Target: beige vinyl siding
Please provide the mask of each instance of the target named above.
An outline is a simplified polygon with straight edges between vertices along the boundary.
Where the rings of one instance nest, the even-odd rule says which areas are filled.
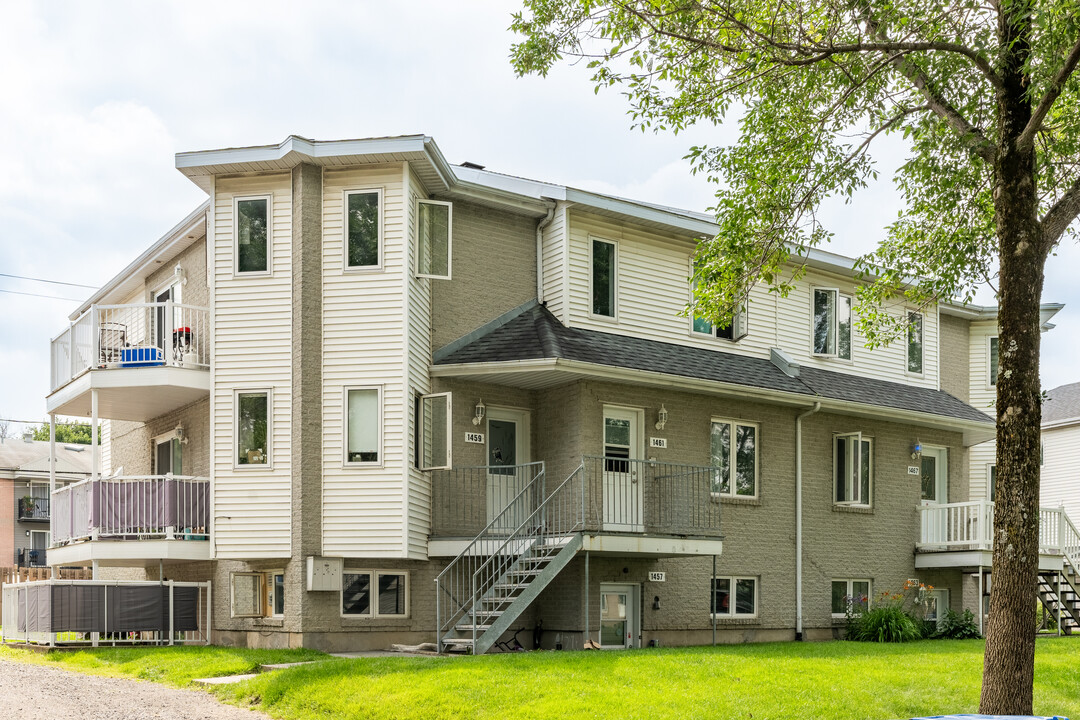
[[[215,478],[214,501],[215,554],[220,559],[286,558],[290,555],[291,500],[291,332],[292,310],[291,271],[291,184],[289,174],[217,179],[213,215],[213,286],[214,290],[213,357],[214,374],[212,432],[212,465]],[[272,193],[272,251],[270,276],[234,277],[233,197]],[[247,388],[272,390],[270,454],[273,468],[249,469],[235,467],[234,391]]]
[[[696,245],[688,239],[666,236],[608,218],[572,211],[569,215],[569,256],[570,268],[569,325],[768,359],[770,347],[781,347],[800,363],[825,369],[936,389],[938,382],[938,316],[935,310],[924,313],[924,374],[907,374],[907,345],[905,337],[872,351],[865,348],[863,336],[853,327],[852,361],[813,357],[811,350],[811,286],[834,287],[847,294],[855,293],[852,280],[810,269],[787,298],[782,298],[758,284],[750,293],[747,322],[748,336],[735,343],[691,332],[689,319],[681,314],[690,299],[689,283],[690,261]],[[591,316],[589,249],[593,238],[617,242],[617,267],[616,320]],[[888,310],[900,317],[907,309],[899,302]]]
[[[404,494],[402,464],[405,460],[405,422],[403,289],[407,270],[404,236],[403,165],[384,166],[323,171],[323,200],[323,553],[329,556],[374,557],[401,557],[403,553]],[[360,188],[382,189],[383,268],[378,271],[344,272],[343,191]],[[379,467],[343,467],[344,386],[382,386],[382,447]]]
[[[1042,441],[1044,445],[1044,464],[1041,469],[1040,499],[1043,506],[1054,507],[1063,504],[1069,517],[1074,524],[1080,524],[1080,423],[1062,427],[1044,430],[1042,434]]]
[[[542,239],[542,254],[541,258],[544,300],[548,309],[565,324],[567,320],[567,304],[565,296],[566,241],[567,219],[568,210],[565,202],[559,202],[551,221],[543,230]]]
[[[970,501],[990,500],[989,475],[988,466],[995,463],[996,452],[994,439],[968,448],[969,488],[968,496]]]
[[[409,559],[427,559],[427,543],[431,522],[431,498],[430,475],[415,468],[413,461],[413,443],[416,437],[416,420],[412,398],[416,394],[426,394],[432,391],[428,372],[432,351],[431,312],[432,284],[447,281],[417,278],[411,272],[406,274],[409,293],[408,306],[408,386],[403,408],[407,418],[404,446],[403,471],[406,479],[407,533],[405,549]],[[415,215],[416,199],[426,197],[423,187],[417,178],[409,171],[406,247],[409,252],[410,268],[415,261],[416,219]]]

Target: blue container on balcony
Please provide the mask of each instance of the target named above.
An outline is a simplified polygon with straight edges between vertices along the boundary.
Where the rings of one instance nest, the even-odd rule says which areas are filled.
[[[139,367],[160,366],[165,364],[161,349],[156,347],[130,347],[121,349],[121,367]]]

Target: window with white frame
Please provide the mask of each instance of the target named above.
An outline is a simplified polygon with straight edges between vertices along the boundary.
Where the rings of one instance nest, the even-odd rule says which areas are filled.
[[[988,384],[991,386],[996,386],[998,376],[1000,371],[999,362],[999,338],[995,336],[988,338]]]
[[[873,468],[872,439],[863,437],[861,433],[847,433],[834,435],[834,500],[837,505],[869,507],[871,505]]]
[[[845,616],[849,611],[855,614],[860,614],[869,608],[871,599],[871,581],[867,579],[833,579],[831,587],[831,612],[834,617]]]
[[[850,360],[852,356],[852,297],[841,293],[835,288],[812,288],[812,351],[814,355]]]
[[[758,581],[757,577],[718,577],[712,578],[711,587],[711,613],[718,617],[752,617],[756,616],[758,598],[757,593]]]
[[[711,424],[710,453],[712,466],[717,469],[713,472],[712,485],[712,493],[719,496],[752,498],[757,496],[758,441],[758,424],[722,419],[714,419]]]
[[[927,622],[932,622],[939,625],[943,622],[945,615],[949,608],[949,590],[945,588],[937,588],[926,591],[924,601],[925,605],[924,620]]]
[[[284,615],[284,570],[279,570],[253,572],[235,572],[231,574],[231,617],[280,617]]]
[[[451,440],[452,420],[451,409],[452,405],[450,392],[430,395],[417,396],[416,412],[417,416],[416,426],[419,432],[416,441],[416,452],[417,466],[422,470],[445,469],[451,466]]]
[[[235,273],[240,274],[265,274],[270,272],[271,243],[272,239],[270,218],[271,214],[271,196],[258,196],[256,197],[239,197],[234,199],[235,231]]]
[[[182,461],[183,445],[175,430],[154,438],[153,475],[183,475],[183,469]]]
[[[381,387],[347,387],[344,394],[345,414],[345,455],[344,462],[351,465],[360,464],[377,464],[381,462]]]
[[[591,313],[595,316],[614,318],[616,314],[617,290],[617,245],[613,242],[591,238]]]
[[[923,315],[917,312],[908,312],[907,339],[907,372],[914,374],[922,374],[924,358]]]
[[[716,326],[712,322],[691,311],[691,329],[693,333],[707,335],[721,339],[736,341],[740,340],[748,334],[748,305],[744,300],[738,312],[734,314],[731,322],[725,327]],[[698,285],[698,278],[695,273],[691,282],[691,296],[690,301],[692,307],[696,305],[696,289]]]
[[[345,265],[347,269],[373,269],[381,267],[382,239],[381,207],[382,193],[379,189],[348,191],[344,192],[344,204],[345,216],[343,225],[344,239]]]
[[[408,572],[398,571],[345,569],[343,573],[341,597],[341,615],[348,617],[406,617],[408,613]]]
[[[450,279],[452,263],[452,203],[432,200],[418,200],[417,205],[417,276],[438,279]]]
[[[236,461],[239,466],[266,466],[270,464],[270,414],[270,393],[266,389],[257,391],[237,391],[235,395],[236,415],[235,423],[236,431]]]

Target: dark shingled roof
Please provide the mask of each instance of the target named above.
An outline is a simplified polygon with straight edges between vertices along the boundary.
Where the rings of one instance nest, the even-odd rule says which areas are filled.
[[[1071,383],[1047,391],[1047,398],[1042,405],[1042,423],[1047,424],[1080,417],[1080,383]]]
[[[803,366],[799,377],[789,377],[768,359],[742,356],[711,349],[697,348],[590,330],[564,327],[547,308],[533,302],[504,316],[436,352],[434,359],[436,365],[502,362],[557,358],[773,390],[807,396],[808,400],[829,399],[931,414],[990,424],[991,418],[945,392]]]

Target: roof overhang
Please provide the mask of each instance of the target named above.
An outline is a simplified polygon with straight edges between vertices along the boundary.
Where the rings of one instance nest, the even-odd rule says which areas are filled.
[[[941,313],[952,316],[974,321],[996,321],[999,309],[995,304],[987,306],[971,304],[966,304],[954,301],[940,304]],[[1044,332],[1056,326],[1049,322],[1057,313],[1065,307],[1063,303],[1041,303],[1040,308],[1040,327]]]
[[[903,423],[963,433],[965,447],[993,439],[995,432],[994,422],[988,418],[985,422],[829,398],[815,395],[789,392],[649,371],[611,366],[560,358],[545,358],[516,361],[433,365],[430,370],[431,377],[460,377],[534,390],[555,387],[578,380],[598,378],[615,382],[626,382],[719,396],[756,400],[780,405],[809,408],[820,402],[822,411],[852,416]]]

